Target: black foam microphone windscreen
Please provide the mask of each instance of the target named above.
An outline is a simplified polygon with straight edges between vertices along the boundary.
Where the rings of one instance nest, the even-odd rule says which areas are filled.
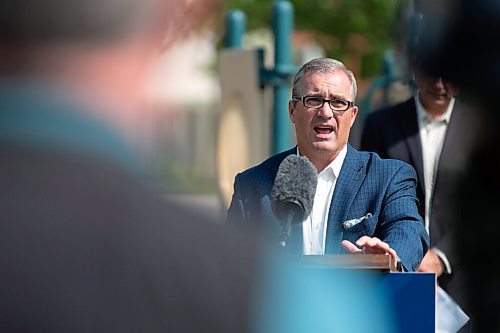
[[[312,209],[317,183],[317,170],[307,157],[300,156],[293,154],[288,156],[281,162],[272,188],[271,195],[272,208],[275,215],[282,221],[290,220],[289,223],[301,223],[310,213]]]

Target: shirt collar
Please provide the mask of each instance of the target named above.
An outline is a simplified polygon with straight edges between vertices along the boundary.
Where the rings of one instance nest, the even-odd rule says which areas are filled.
[[[443,121],[447,124],[449,123],[454,105],[455,101],[455,97],[452,97],[445,113],[437,119],[432,119],[428,114],[425,109],[420,100],[419,93],[419,91],[416,92],[415,99],[417,115],[419,122],[429,123],[433,121]]]
[[[339,153],[337,157],[319,173],[331,172],[336,179],[339,175],[344,161],[347,153],[347,145],[345,145]],[[299,148],[297,145],[297,155],[300,155]]]
[[[347,145],[345,145],[339,153],[337,157],[325,168],[325,170],[330,168],[333,172],[333,173],[336,179],[339,175],[344,161],[347,153]]]

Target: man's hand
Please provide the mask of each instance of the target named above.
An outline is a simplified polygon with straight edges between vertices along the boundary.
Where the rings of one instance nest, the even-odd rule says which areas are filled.
[[[420,272],[425,272],[436,273],[437,278],[443,274],[443,267],[441,261],[439,257],[434,251],[430,250],[428,250],[421,263],[417,271]]]
[[[387,254],[392,256],[392,263],[395,268],[399,258],[395,250],[390,247],[388,243],[384,242],[376,237],[363,236],[356,241],[355,245],[349,241],[343,240],[341,244],[345,249],[351,253],[378,254]]]

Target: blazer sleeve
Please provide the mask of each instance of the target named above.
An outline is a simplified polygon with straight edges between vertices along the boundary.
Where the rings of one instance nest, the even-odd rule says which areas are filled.
[[[407,271],[414,271],[419,267],[420,263],[429,247],[429,236],[425,229],[424,223],[418,212],[415,191],[416,193],[416,175],[414,169],[409,165],[405,163],[401,163],[401,165],[394,174],[387,188],[383,201],[380,215],[382,239],[395,249],[403,265]]]

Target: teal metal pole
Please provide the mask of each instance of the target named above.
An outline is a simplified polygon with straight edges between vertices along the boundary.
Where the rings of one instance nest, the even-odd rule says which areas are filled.
[[[385,106],[389,104],[389,88],[390,84],[394,81],[395,77],[394,72],[394,58],[393,53],[390,49],[384,53],[383,60],[383,65],[384,75],[387,81],[386,80],[386,84],[384,87],[384,92],[383,96],[384,98],[383,102]]]
[[[385,88],[384,95],[384,104],[388,104],[388,93],[387,89],[391,83],[397,79],[394,74],[394,60],[392,51],[389,50],[384,53],[383,60],[383,69],[384,73],[373,81],[370,86],[366,94],[361,102],[361,112],[364,119],[371,111],[371,103],[374,96],[377,90]]]
[[[290,99],[289,92],[290,86],[288,77],[293,69],[291,59],[291,39],[293,28],[293,5],[288,1],[277,1],[273,4],[272,11],[272,23],[275,41],[275,63],[274,74],[279,78],[274,86],[273,121],[273,142],[272,151],[274,154],[290,148],[291,142],[291,127],[288,115],[288,100]]]
[[[246,18],[245,13],[240,10],[230,10],[226,17],[226,34],[225,45],[227,48],[240,49],[243,47],[243,36],[245,32],[246,26]]]

